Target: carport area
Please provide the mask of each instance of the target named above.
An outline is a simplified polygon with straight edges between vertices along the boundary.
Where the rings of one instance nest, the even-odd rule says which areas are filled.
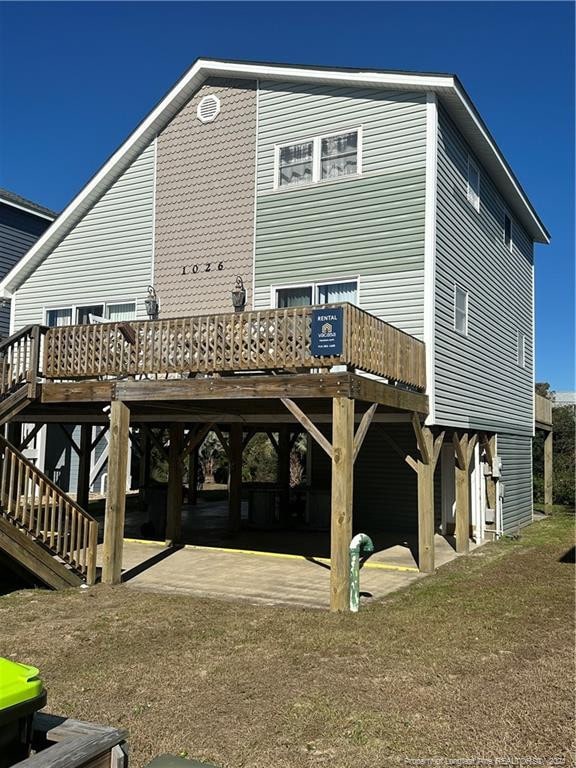
[[[189,545],[167,548],[161,543],[125,539],[123,545],[123,582],[130,588],[160,592],[189,594],[198,597],[246,601],[253,604],[270,605],[289,605],[310,608],[325,609],[330,595],[330,564],[326,558],[282,553]],[[413,542],[408,541],[381,547],[362,565],[360,576],[361,604],[378,600],[424,576],[419,571],[413,553]],[[436,564],[440,566],[457,557],[455,550],[443,536],[435,535]],[[101,562],[102,552],[99,546],[99,558]]]

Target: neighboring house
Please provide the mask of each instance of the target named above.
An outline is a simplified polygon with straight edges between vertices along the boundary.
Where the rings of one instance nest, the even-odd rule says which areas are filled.
[[[365,439],[354,472],[354,525],[364,530],[419,529],[422,544],[424,509],[429,506],[435,519],[426,529],[483,539],[515,530],[532,521],[532,438],[534,431],[534,243],[549,243],[549,235],[459,80],[453,75],[306,67],[199,59],[95,175],[40,240],[0,284],[0,293],[14,303],[12,331],[35,322],[56,328],[49,334],[54,380],[96,371],[94,359],[104,353],[101,326],[83,336],[63,333],[66,325],[130,321],[139,335],[149,285],[156,290],[163,329],[153,326],[167,358],[149,370],[176,374],[188,371],[177,350],[179,344],[205,345],[200,326],[175,338],[169,318],[211,314],[216,329],[224,313],[232,311],[231,293],[239,276],[246,291],[246,309],[262,313],[277,306],[297,326],[297,307],[349,302],[373,316],[346,315],[346,323],[367,324],[355,352],[368,342],[379,363],[347,362],[349,371],[358,371],[365,388],[368,374],[381,407],[367,416]],[[334,524],[334,477],[339,475],[322,442],[339,431],[322,408],[312,414],[318,426],[312,444],[306,520],[317,528]],[[218,363],[201,368],[198,354],[189,371],[250,370],[248,348],[269,328],[250,314],[251,334],[237,337],[236,365],[224,363],[231,325],[214,339],[224,345]],[[423,466],[432,461],[424,441],[437,439],[438,471],[432,463],[433,501],[425,502]],[[216,416],[190,409],[191,420],[226,422],[231,404],[220,400]],[[398,399],[409,389],[422,405],[387,406],[392,382]],[[125,378],[133,369],[107,358],[100,371]],[[276,342],[268,341],[258,350],[256,371],[275,367],[262,361]],[[274,373],[320,367],[279,360]],[[267,417],[247,409],[242,418],[246,425],[263,423]],[[404,333],[386,343],[381,320]],[[63,365],[62,344],[78,362]],[[415,429],[421,461],[412,459]],[[137,366],[148,354],[138,340]],[[412,374],[399,373],[410,356]],[[467,517],[458,529],[455,508]],[[84,417],[85,406],[68,405]],[[66,395],[74,403],[79,389]],[[274,339],[284,339],[277,324]],[[292,423],[303,423],[295,410]],[[161,418],[170,423],[169,408]]]
[[[576,392],[570,391],[558,391],[553,394],[552,403],[552,408],[571,406],[571,407],[576,408]]]
[[[4,277],[17,263],[56,218],[56,213],[7,190],[0,188],[0,277]],[[0,338],[8,337],[10,330],[10,300],[4,299],[0,311]]]

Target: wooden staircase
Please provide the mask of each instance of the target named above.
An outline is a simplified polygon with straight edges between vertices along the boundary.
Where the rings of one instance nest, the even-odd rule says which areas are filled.
[[[95,582],[98,523],[6,439],[0,435],[0,550],[19,566],[31,573],[46,585],[55,589]],[[37,398],[40,373],[40,352],[44,330],[41,326],[28,326],[0,344],[0,426],[5,425]]]

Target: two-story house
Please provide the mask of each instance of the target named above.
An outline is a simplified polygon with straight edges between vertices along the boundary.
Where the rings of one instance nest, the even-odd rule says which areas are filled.
[[[170,425],[167,542],[180,539],[181,451],[193,449],[214,425],[229,436],[231,529],[241,526],[241,452],[249,431],[266,426],[284,436],[284,463],[295,428],[310,434],[306,525],[331,528],[331,606],[346,610],[348,547],[352,531],[400,530],[417,532],[420,569],[434,570],[434,531],[455,535],[457,549],[465,553],[470,543],[517,530],[532,520],[531,442],[534,428],[534,243],[548,243],[549,235],[461,83],[454,75],[295,66],[199,59],[154,108],[0,284],[0,294],[12,302],[12,333],[31,325],[48,326],[25,338],[32,367],[11,367],[3,388],[12,419],[31,424],[82,425],[74,452],[80,508],[69,500],[37,502],[35,537],[45,525],[44,544],[58,538],[58,518],[49,505],[69,504],[79,550],[95,537],[92,521],[80,515],[95,469],[95,442],[109,423],[104,580],[115,582],[120,577],[129,429],[156,423]],[[83,571],[70,543],[59,554],[84,577],[93,553],[85,553]],[[26,395],[18,395],[22,376],[30,382]],[[60,542],[70,540],[72,529],[60,530]],[[2,498],[11,493],[9,472]]]

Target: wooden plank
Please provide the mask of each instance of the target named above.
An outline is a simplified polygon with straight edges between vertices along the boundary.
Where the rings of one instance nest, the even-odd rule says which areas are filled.
[[[62,740],[24,760],[17,764],[19,768],[110,768],[113,748],[125,741],[126,732],[119,730],[111,729],[105,732],[97,732],[83,736]]]
[[[428,450],[427,440],[425,438],[419,415],[416,413],[412,413],[412,424],[415,434],[418,447],[423,463],[428,464],[432,458]]]
[[[112,399],[113,393],[113,388],[116,382],[106,381],[87,381],[69,382],[44,382],[40,388],[40,399],[42,403],[95,402],[109,403]]]
[[[229,475],[228,526],[229,530],[234,533],[239,532],[241,525],[241,499],[242,477],[242,448],[243,426],[241,423],[235,423],[230,425],[229,440]]]
[[[337,612],[346,612],[350,611],[349,600],[350,583],[349,564],[349,547],[352,536],[353,472],[354,460],[354,400],[347,398],[334,398],[333,405],[332,480],[331,485],[331,552],[330,575],[330,610]]]
[[[167,515],[165,540],[167,547],[180,543],[181,539],[182,508],[183,500],[183,476],[182,449],[184,438],[184,424],[174,423],[170,425],[170,441],[168,459]]]
[[[297,398],[318,398],[338,396],[348,396],[350,392],[352,374],[318,374],[266,375],[251,376],[239,375],[216,378],[166,380],[160,381],[120,381],[116,383],[115,394],[116,399],[128,401],[161,401],[225,399],[249,399],[258,398],[265,399],[286,397]]]
[[[544,503],[547,505],[553,504],[553,432],[551,431],[546,434],[544,445]]]
[[[410,391],[389,385],[377,380],[354,374],[348,374],[351,388],[350,396],[356,399],[372,403],[376,402],[382,405],[399,410],[415,412],[424,415],[428,415],[429,409],[428,398],[424,393]]]
[[[459,435],[456,431],[453,438],[456,457],[455,472],[455,527],[456,549],[458,553],[467,554],[469,550],[470,530],[471,492],[470,483],[470,467],[477,436],[473,435],[471,439],[467,433]]]
[[[50,553],[21,530],[4,518],[0,516],[0,548],[20,565],[35,576],[46,585],[54,589],[61,589],[79,585],[83,582],[78,575],[68,569],[60,562],[53,557]]]
[[[283,404],[294,416],[311,436],[323,449],[332,460],[333,457],[333,448],[329,441],[302,410],[290,398],[280,398]]]
[[[434,517],[434,474],[435,464],[430,460],[434,450],[434,437],[429,427],[423,426],[421,432],[421,438],[425,449],[424,453],[430,459],[426,462],[422,454],[417,463],[418,495],[418,562],[420,572],[429,573],[434,572],[435,566],[434,536],[435,532]]]
[[[373,403],[367,411],[363,415],[354,437],[354,463],[356,460],[358,455],[372,421],[378,407],[378,403]]]
[[[127,471],[129,444],[129,434],[130,412],[128,407],[120,401],[113,401],[111,405],[110,420],[110,434],[108,468],[108,481],[106,501],[104,535],[102,582],[109,584],[116,584],[121,581],[122,565],[122,556],[125,510]]]

